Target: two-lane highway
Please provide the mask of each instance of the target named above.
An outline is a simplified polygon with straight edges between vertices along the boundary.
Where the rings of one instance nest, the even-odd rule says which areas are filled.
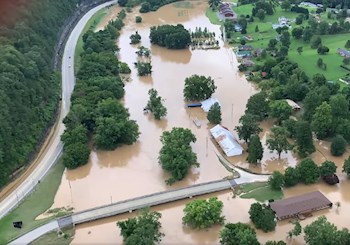
[[[56,126],[48,144],[45,149],[38,158],[41,159],[39,164],[25,180],[4,199],[0,202],[0,219],[13,209],[18,203],[30,193],[62,154],[63,145],[60,139],[61,136],[64,131],[64,127],[63,120],[69,111],[70,107],[70,98],[75,85],[74,66],[74,60],[75,48],[79,37],[89,19],[99,10],[112,4],[116,4],[118,0],[114,0],[100,5],[92,9],[81,18],[71,33],[66,43],[62,61],[62,101],[60,114],[58,118]]]

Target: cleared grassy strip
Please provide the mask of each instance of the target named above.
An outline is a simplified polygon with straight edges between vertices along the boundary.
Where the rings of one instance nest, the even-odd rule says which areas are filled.
[[[209,19],[212,24],[217,25],[221,25],[222,23],[219,19],[217,15],[216,9],[214,12],[210,7],[206,10],[206,15],[208,19]]]
[[[271,199],[276,200],[282,199],[284,195],[282,191],[281,190],[277,191],[276,190],[272,190],[266,182],[256,182],[258,183],[254,183],[242,185],[242,189],[245,193],[239,196],[241,197],[239,198],[250,199],[252,198],[260,202],[263,202]]]
[[[69,228],[71,229],[64,229],[62,230],[63,234],[59,235],[55,232],[49,233],[43,236],[31,243],[33,245],[58,245],[56,244],[63,245],[69,245],[73,239],[73,237],[75,233],[73,228]]]
[[[78,40],[77,43],[75,51],[75,58],[74,56],[75,62],[75,68],[76,72],[79,68],[80,66],[80,58],[81,60],[80,54],[82,53],[83,49],[83,42],[82,38],[85,33],[89,30],[95,30],[96,27],[100,22],[104,16],[108,13],[108,9],[107,8],[103,8],[94,14],[90,20],[88,21],[80,35]]]
[[[45,178],[37,186],[35,191],[27,198],[15,209],[9,214],[0,220],[0,244],[6,244],[9,240],[21,235],[46,222],[53,218],[49,218],[40,220],[35,220],[36,217],[51,207],[53,203],[55,195],[60,184],[63,173],[65,168],[61,160],[51,168]],[[22,229],[13,228],[12,221],[22,221],[23,225]]]

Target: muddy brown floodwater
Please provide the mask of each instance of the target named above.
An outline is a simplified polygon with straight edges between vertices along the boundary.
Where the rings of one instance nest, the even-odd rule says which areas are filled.
[[[218,88],[214,96],[221,101],[223,119],[222,124],[232,130],[238,123],[239,118],[243,115],[248,98],[256,92],[255,87],[246,80],[237,70],[238,63],[230,48],[225,46],[220,39],[220,50],[169,50],[156,46],[151,46],[148,38],[150,27],[154,25],[182,23],[186,28],[205,27],[214,32],[218,38],[221,33],[219,27],[211,24],[205,15],[207,3],[202,1],[193,1],[186,4],[187,8],[181,7],[182,3],[172,4],[163,7],[156,12],[140,14],[136,11],[127,14],[124,27],[118,42],[120,49],[119,59],[128,64],[132,70],[130,82],[126,82],[124,104],[128,108],[132,119],[137,121],[141,134],[138,142],[131,146],[124,146],[112,151],[92,151],[88,164],[76,170],[66,170],[62,178],[62,182],[56,195],[53,207],[72,206],[77,211],[151,193],[219,179],[229,175],[225,168],[218,161],[214,152],[215,147],[209,139],[206,115],[200,108],[186,109],[182,94],[185,78],[195,74],[210,76],[214,79]],[[163,172],[158,163],[157,159],[161,144],[159,138],[163,131],[169,130],[173,127],[181,127],[190,128],[197,138],[197,142],[193,144],[193,149],[197,154],[200,167],[192,170],[186,178],[170,187],[164,181],[170,176]],[[220,226],[205,231],[191,231],[183,227],[181,223],[182,211],[186,202],[185,200],[153,208],[162,213],[162,229],[166,235],[161,244],[217,244]],[[286,197],[312,190],[321,189],[333,202],[340,201],[342,207],[316,213],[314,217],[302,222],[302,225],[309,223],[320,214],[326,213],[328,219],[340,226],[349,226],[345,213],[350,207],[350,196],[344,191],[350,188],[349,181],[342,179],[339,186],[329,187],[323,184],[308,186],[299,186],[285,191]],[[75,238],[71,244],[119,244],[123,241],[114,222],[136,215],[132,213],[77,226]],[[271,172],[275,170],[283,171],[287,166],[296,166],[298,159],[292,152],[282,154],[281,159],[277,159],[277,154],[269,152],[266,148],[261,166],[252,167],[245,163],[246,155],[230,158],[230,162],[250,169],[256,172]],[[203,197],[216,196],[224,202],[224,213],[228,222],[249,222],[248,210],[253,200],[233,198],[229,191]],[[133,64],[137,59],[135,52],[138,46],[130,45],[129,37],[137,30],[142,37],[141,45],[151,49],[153,71],[152,76],[138,77]],[[169,111],[165,119],[156,122],[151,115],[143,115],[143,109],[148,99],[147,91],[154,87],[165,100],[164,104]],[[276,232],[265,234],[258,232],[259,241],[284,239],[292,226],[286,222],[279,222]],[[317,146],[319,151],[313,154],[313,158],[319,163],[328,158],[327,142],[319,142]],[[110,18],[114,18],[121,8],[113,7],[98,28],[103,28]],[[261,125],[264,130],[261,134],[262,141],[265,142],[268,135],[268,130],[272,125],[272,121],[266,121]],[[191,120],[197,118],[202,121],[202,128],[197,128]],[[292,244],[303,244],[302,237],[288,242]],[[143,19],[143,23],[135,24],[135,18],[139,14]],[[343,159],[339,158],[332,159],[341,167]]]

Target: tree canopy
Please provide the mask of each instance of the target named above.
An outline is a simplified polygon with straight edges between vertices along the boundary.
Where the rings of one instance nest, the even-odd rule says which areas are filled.
[[[211,227],[215,224],[223,224],[224,220],[224,216],[222,214],[223,202],[218,200],[217,197],[212,197],[207,200],[199,199],[186,204],[184,211],[183,223],[187,225],[192,228],[202,229]]]
[[[284,182],[286,187],[290,187],[294,186],[299,183],[301,176],[298,169],[296,168],[291,167],[287,167],[284,174]]]
[[[241,117],[239,120],[240,126],[236,126],[235,129],[237,131],[239,138],[245,140],[247,143],[253,134],[259,134],[262,130],[259,126],[258,121],[257,123],[257,118],[255,115],[248,113],[244,114],[246,115],[241,116]]]
[[[238,222],[240,223],[234,223],[236,224],[230,223],[226,224],[222,230],[220,232],[220,244],[223,245],[241,245],[245,244],[254,245],[260,245],[260,244],[257,239],[255,230],[251,227],[249,225],[245,224]]]
[[[248,155],[247,160],[250,164],[251,163],[257,164],[263,157],[263,148],[258,135],[252,135],[249,141],[248,146]]]
[[[275,190],[281,190],[283,187],[285,182],[283,174],[278,171],[274,171],[272,175],[269,177],[268,182],[270,187]]]
[[[275,228],[277,223],[275,220],[275,215],[273,211],[269,208],[257,202],[252,204],[249,211],[250,219],[254,224],[257,229],[261,229],[265,232],[271,231],[275,230]]]
[[[291,149],[291,145],[288,141],[287,137],[288,135],[288,131],[283,127],[278,126],[274,126],[271,130],[271,134],[269,139],[267,141],[268,148],[272,151],[276,150],[280,159],[281,152],[284,151],[286,152]]]
[[[167,181],[168,184],[172,184],[176,181],[182,180],[187,174],[189,169],[193,166],[195,167],[199,167],[196,154],[192,150],[190,143],[192,142],[196,142],[196,138],[190,130],[191,129],[178,128],[174,127],[171,131],[165,131],[161,137],[161,141],[163,145],[160,151],[158,159],[160,164],[164,170],[169,171],[172,175]]]
[[[320,171],[318,167],[314,162],[314,161],[309,158],[306,158],[302,160],[298,166],[297,164],[297,169],[300,175],[300,179],[303,183],[308,184],[312,184],[318,181],[318,180],[320,176]]]
[[[350,157],[348,157],[344,162],[342,172],[346,173],[349,177],[350,175]]]
[[[150,32],[150,40],[152,44],[157,44],[157,45],[171,49],[183,49],[188,47],[191,41],[191,37],[189,31],[185,29],[183,25],[179,24],[175,25],[177,26],[172,25],[152,26]]]
[[[304,232],[305,234],[304,239],[307,244],[312,245],[346,245],[350,243],[350,235],[348,229],[344,228],[342,230],[338,230],[336,226],[328,221],[325,216],[322,216],[304,228]]]
[[[204,100],[210,98],[217,88],[214,81],[210,76],[208,77],[196,75],[192,75],[191,77],[187,77],[185,80],[185,84],[183,92],[184,96],[187,101],[197,101]]]
[[[218,102],[216,102],[211,106],[209,111],[207,115],[207,118],[211,124],[220,124],[222,119],[221,116],[221,107]]]
[[[331,146],[331,154],[334,156],[339,156],[343,155],[346,150],[347,144],[347,143],[343,136],[341,135],[337,135],[332,139]]]
[[[134,244],[143,245],[151,245],[160,242],[164,234],[160,232],[161,224],[159,220],[161,218],[161,214],[157,212],[151,212],[147,209],[145,209],[140,212],[139,216],[122,221],[117,222],[117,226],[120,228],[121,232],[120,232],[123,237],[123,242],[124,240],[125,245],[136,245]]]
[[[167,110],[162,103],[163,100],[162,99],[158,94],[157,90],[153,89],[151,89],[148,91],[149,97],[149,99],[145,108],[145,109],[150,111],[154,116],[157,120],[159,120],[167,114]]]
[[[334,162],[327,160],[324,162],[323,162],[319,168],[320,170],[320,176],[322,177],[330,175],[337,173],[336,172],[337,167]]]
[[[259,121],[267,117],[269,109],[269,106],[267,101],[267,97],[266,93],[262,92],[258,92],[260,93],[255,94],[249,98],[246,107],[246,109],[245,113],[248,114],[248,113],[252,115],[256,116]]]
[[[296,124],[296,135],[295,135],[297,147],[298,152],[301,157],[305,157],[315,151],[315,147],[313,143],[312,132],[310,126],[310,124],[306,121],[298,121]]]

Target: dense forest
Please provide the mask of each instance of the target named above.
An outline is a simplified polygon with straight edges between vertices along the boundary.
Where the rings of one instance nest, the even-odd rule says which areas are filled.
[[[64,149],[63,162],[66,167],[71,168],[76,168],[87,163],[90,152],[88,144],[90,134],[92,138],[95,148],[106,150],[112,150],[123,144],[131,144],[135,142],[139,135],[138,126],[135,121],[129,119],[129,112],[123,106],[119,100],[124,96],[124,85],[119,75],[119,62],[115,54],[118,49],[115,42],[123,25],[123,20],[126,15],[124,10],[118,14],[118,19],[109,22],[106,28],[98,32],[88,31],[83,36],[83,40],[84,44],[81,56],[81,66],[77,73],[77,82],[71,100],[72,104],[71,109],[64,121],[66,129],[62,137],[64,144]]]
[[[0,97],[1,104],[0,113],[0,187],[6,184],[14,171],[27,163],[53,119],[59,100],[60,75],[52,70],[54,54],[54,48],[57,41],[57,34],[64,22],[75,10],[78,0],[44,0],[36,1],[18,0],[16,1],[1,1],[0,8]]]

